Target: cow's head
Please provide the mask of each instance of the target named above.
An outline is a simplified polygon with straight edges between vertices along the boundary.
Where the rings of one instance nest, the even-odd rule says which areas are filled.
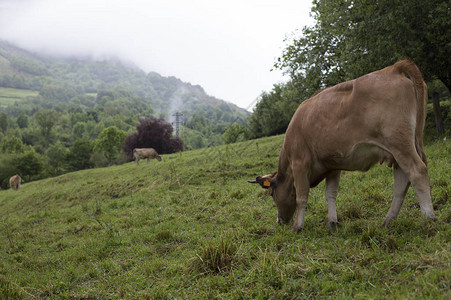
[[[277,221],[280,224],[285,224],[289,222],[292,218],[296,208],[295,193],[293,182],[284,178],[280,178],[276,172],[263,176],[259,176],[254,180],[247,182],[252,183],[258,183],[262,188],[266,189],[270,189],[271,194],[278,210]]]
[[[162,159],[160,155],[157,155],[156,158],[158,161],[161,161]]]

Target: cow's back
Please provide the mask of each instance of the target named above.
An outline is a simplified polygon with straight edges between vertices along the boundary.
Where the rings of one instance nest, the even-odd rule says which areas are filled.
[[[136,159],[149,158],[155,158],[159,157],[159,156],[156,150],[152,148],[135,148],[133,152]]]
[[[284,144],[284,151],[279,160],[279,164],[286,164],[290,162],[309,162],[312,175],[312,182],[317,182],[331,170],[335,169],[350,170],[366,170],[378,161],[384,157],[388,157],[387,161],[393,161],[392,154],[388,152],[387,140],[395,141],[403,139],[407,136],[416,137],[412,141],[421,157],[425,159],[422,143],[422,134],[424,123],[424,86],[418,83],[419,78],[416,74],[408,75],[412,68],[401,62],[398,66],[394,65],[347,82],[325,89],[299,105],[287,129]]]
[[[291,144],[299,150],[299,143],[315,152],[316,148],[330,150],[344,144],[349,145],[363,139],[377,139],[382,135],[394,134],[389,131],[397,124],[415,132],[417,118],[425,118],[417,115],[416,91],[410,79],[396,69],[396,65],[366,75],[361,77],[326,89],[300,104],[289,125],[286,134],[286,143],[289,149]],[[409,128],[403,125],[408,122]]]

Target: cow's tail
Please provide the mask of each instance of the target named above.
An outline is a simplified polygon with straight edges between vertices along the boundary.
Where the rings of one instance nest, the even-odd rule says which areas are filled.
[[[427,164],[427,161],[423,145],[423,134],[427,109],[428,96],[426,83],[424,82],[423,77],[420,71],[416,65],[413,61],[407,59],[403,59],[395,64],[394,68],[411,80],[413,84],[415,89],[416,99],[417,113],[416,117],[415,140],[415,145],[417,152],[425,164]]]

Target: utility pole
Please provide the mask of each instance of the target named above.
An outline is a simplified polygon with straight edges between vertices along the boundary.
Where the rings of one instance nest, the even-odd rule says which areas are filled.
[[[180,129],[179,127],[182,123],[183,121],[182,120],[183,114],[179,112],[177,112],[171,116],[176,116],[175,122],[172,124],[176,123],[175,124],[176,137],[179,137],[179,129]]]

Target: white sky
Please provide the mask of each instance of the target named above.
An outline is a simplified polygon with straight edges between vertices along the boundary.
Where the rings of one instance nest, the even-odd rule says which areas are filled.
[[[68,56],[78,55],[89,56],[98,59],[113,56],[130,61],[146,72],[155,71],[164,76],[175,76],[186,82],[201,85],[208,94],[246,108],[264,91],[271,91],[273,84],[286,80],[278,70],[271,71],[276,58],[280,56],[285,46],[284,38],[306,25],[312,25],[313,21],[309,16],[311,1],[303,0],[37,0],[0,0],[0,39],[8,41],[33,51]]]

